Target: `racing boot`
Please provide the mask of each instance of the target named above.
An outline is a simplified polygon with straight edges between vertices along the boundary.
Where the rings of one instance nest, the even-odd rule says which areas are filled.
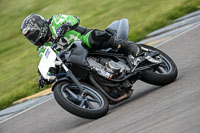
[[[120,52],[124,53],[126,55],[134,55],[132,56],[137,57],[139,56],[141,52],[141,48],[133,42],[131,41],[127,41],[118,39],[114,41],[113,48]]]

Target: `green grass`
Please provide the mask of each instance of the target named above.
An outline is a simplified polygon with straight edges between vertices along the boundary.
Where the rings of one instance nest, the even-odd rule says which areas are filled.
[[[135,41],[141,40],[146,34],[170,23],[175,19],[197,9],[200,4],[200,0],[128,0],[65,0],[61,0],[58,2],[54,0],[8,0],[0,0],[0,76],[0,110],[11,105],[13,101],[32,94],[38,92],[37,87],[37,66],[39,61],[39,57],[36,50],[36,47],[32,46],[22,35],[20,29],[21,24],[24,18],[31,13],[36,13],[40,14],[46,18],[58,13],[75,15],[79,17],[82,25],[88,28],[92,28],[103,29],[113,21],[122,18],[128,18],[130,25],[129,39]]]

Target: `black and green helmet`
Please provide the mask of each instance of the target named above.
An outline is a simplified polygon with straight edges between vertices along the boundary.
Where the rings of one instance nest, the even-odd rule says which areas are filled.
[[[21,30],[25,37],[31,42],[35,45],[37,46],[41,46],[48,40],[51,35],[51,34],[48,23],[46,20],[46,19],[39,15],[35,14],[30,14],[32,15],[27,16],[24,20],[21,26]]]

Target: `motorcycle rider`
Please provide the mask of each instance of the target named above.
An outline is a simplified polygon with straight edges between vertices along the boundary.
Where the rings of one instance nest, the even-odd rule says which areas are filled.
[[[56,48],[57,52],[68,47],[75,41],[79,40],[82,41],[82,44],[85,48],[93,50],[111,48],[116,51],[121,52],[127,55],[131,54],[135,57],[137,57],[140,53],[140,49],[137,45],[130,41],[127,41],[116,39],[110,34],[106,31],[102,31],[97,29],[88,29],[79,25],[80,21],[78,17],[70,15],[61,15],[63,14],[54,15],[47,20],[41,16],[37,14],[30,14],[30,15],[26,17],[22,23],[21,28],[21,30],[24,36],[32,43],[38,47],[39,56],[42,57],[43,54],[46,48],[52,46],[53,41],[58,37],[61,37]]]

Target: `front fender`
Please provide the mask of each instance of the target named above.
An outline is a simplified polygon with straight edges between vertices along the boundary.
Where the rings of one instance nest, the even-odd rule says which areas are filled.
[[[53,92],[55,87],[58,83],[59,83],[63,81],[67,81],[67,82],[71,83],[71,81],[68,77],[65,77],[61,78],[57,80],[56,81],[53,86],[52,89]]]

